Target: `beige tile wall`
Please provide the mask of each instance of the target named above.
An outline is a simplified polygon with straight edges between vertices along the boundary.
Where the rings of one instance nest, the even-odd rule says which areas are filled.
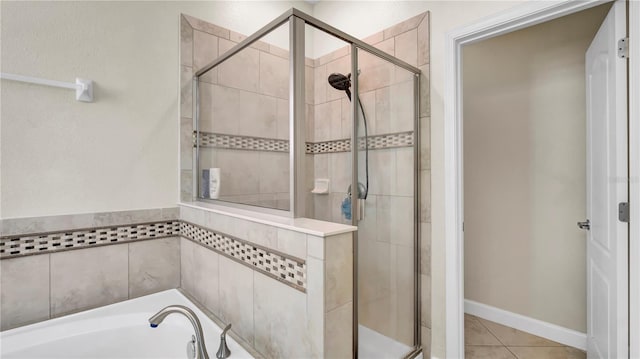
[[[136,210],[105,212],[89,213],[35,217],[10,218],[0,219],[0,231],[3,236],[9,236],[32,233],[52,232],[66,230],[75,230],[96,227],[102,227],[154,222],[158,221],[173,220],[177,219],[179,215],[179,211],[177,207],[172,207],[168,208],[160,208]]]
[[[202,131],[244,136],[280,139],[289,139],[289,51],[263,42],[259,42],[243,50],[202,76],[200,84],[200,127]],[[200,148],[200,168],[221,167],[221,188],[220,199],[233,202],[283,209],[289,208],[289,154],[280,152],[248,151],[226,149]],[[243,35],[191,17],[183,15],[181,19],[181,119],[181,200],[191,200],[193,195],[192,180],[193,156],[192,151],[193,111],[192,74],[247,37]],[[310,81],[307,86],[307,92],[312,93],[313,85]],[[312,116],[313,108],[308,106],[308,116]],[[307,65],[307,73],[312,73],[312,67]]]
[[[421,342],[424,353],[431,353],[431,271],[431,146],[431,129],[430,58],[430,13],[427,12],[423,21],[417,27],[418,51],[418,67],[421,71],[420,84],[420,155],[419,162],[420,196],[419,200],[420,206],[420,232],[421,245],[420,261],[421,311],[420,315],[421,321]]]
[[[181,286],[184,291],[225,323],[233,323],[232,330],[257,352],[267,358],[351,358],[352,349],[351,341],[353,301],[352,285],[353,255],[351,233],[320,237],[190,207],[182,206],[180,219],[220,232],[302,259],[306,262],[307,272],[306,293],[252,269],[210,249],[185,238],[181,238]]]
[[[180,272],[180,256],[179,239],[175,237],[128,243],[6,259],[0,260],[0,329],[4,330],[145,295],[179,286]]]
[[[177,237],[146,240],[127,243],[4,259],[0,260],[0,330],[4,330],[156,292],[178,287],[180,278],[179,242]],[[178,208],[159,208],[153,209],[7,219],[0,220],[0,231],[3,236],[85,229],[95,227],[118,226],[178,219],[179,213]]]

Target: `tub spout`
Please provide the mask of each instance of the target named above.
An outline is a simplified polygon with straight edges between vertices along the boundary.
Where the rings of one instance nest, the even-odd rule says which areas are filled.
[[[175,313],[181,314],[188,318],[194,328],[196,340],[196,354],[195,359],[209,359],[204,340],[204,337],[201,324],[196,315],[192,310],[184,306],[178,305],[172,305],[164,308],[150,318],[149,319],[150,326],[154,328],[160,325],[165,318],[170,314]]]
[[[219,359],[225,359],[229,357],[231,353],[231,352],[227,345],[226,340],[226,335],[227,331],[231,328],[232,324],[228,324],[224,329],[220,336],[220,343],[219,348],[216,354],[216,358]]]

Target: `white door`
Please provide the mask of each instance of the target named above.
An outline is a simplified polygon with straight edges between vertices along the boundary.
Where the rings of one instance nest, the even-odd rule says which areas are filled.
[[[587,215],[591,223],[587,236],[587,306],[588,314],[587,336],[588,358],[628,358],[628,224],[620,221],[618,211],[619,202],[628,202],[627,123],[627,104],[626,59],[618,56],[618,40],[626,36],[625,1],[618,0],[614,4],[597,33],[586,54],[587,124]]]

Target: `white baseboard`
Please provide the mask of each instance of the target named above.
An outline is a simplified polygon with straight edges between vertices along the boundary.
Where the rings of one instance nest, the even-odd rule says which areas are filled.
[[[464,309],[466,313],[500,324],[550,340],[569,346],[583,350],[586,350],[587,342],[587,338],[586,334],[570,329],[546,322],[518,314],[487,305],[470,300],[465,299],[464,304]]]

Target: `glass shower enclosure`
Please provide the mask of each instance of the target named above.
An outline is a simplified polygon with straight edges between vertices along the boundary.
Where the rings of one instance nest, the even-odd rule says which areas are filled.
[[[419,135],[419,69],[379,49],[295,9],[291,9],[239,43],[219,43],[220,55],[195,73],[193,84],[194,102],[194,199],[295,218],[302,217],[354,225],[359,228],[354,237],[354,275],[353,357],[413,357],[420,353],[419,248],[418,213],[419,183],[418,177]],[[323,42],[325,50],[319,54],[310,42]]]

